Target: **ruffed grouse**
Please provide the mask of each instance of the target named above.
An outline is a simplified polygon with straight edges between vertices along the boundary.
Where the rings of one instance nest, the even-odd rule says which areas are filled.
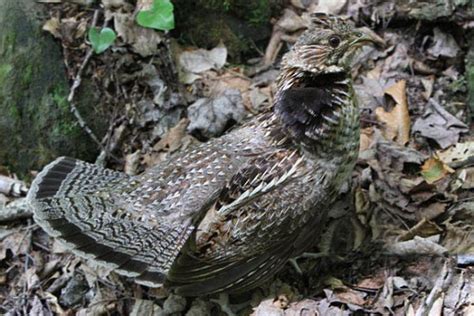
[[[236,292],[251,288],[266,280],[280,270],[287,260],[302,253],[314,241],[327,210],[353,169],[358,154],[359,136],[359,114],[350,79],[350,61],[358,48],[374,39],[340,18],[315,14],[311,26],[283,58],[273,107],[223,136],[176,154],[166,161],[138,176],[131,176],[71,158],[61,157],[45,167],[32,184],[28,197],[33,208],[35,221],[47,232],[61,241],[75,253],[114,268],[118,273],[135,278],[136,282],[150,286],[166,285],[182,295],[204,295],[223,291]]]

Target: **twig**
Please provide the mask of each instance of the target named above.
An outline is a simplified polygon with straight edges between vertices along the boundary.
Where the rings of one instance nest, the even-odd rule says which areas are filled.
[[[279,27],[275,26],[274,29],[273,33],[269,42],[267,46],[263,60],[263,64],[265,65],[269,65],[273,64],[275,60],[277,55],[282,46],[281,43],[281,37],[283,33],[281,30],[277,29]]]
[[[25,197],[14,201],[3,207],[0,206],[0,222],[8,222],[32,217],[33,214],[31,209],[28,206]]]
[[[119,162],[121,160],[117,157],[115,157],[112,153],[117,147],[122,137],[123,132],[127,123],[124,115],[113,122],[109,127],[108,131],[101,142],[106,144],[105,145],[96,159],[95,164],[101,166],[105,166],[106,159],[110,156]]]
[[[24,183],[18,180],[1,175],[0,176],[0,193],[16,197],[25,196],[28,191],[28,188],[26,187]]]
[[[95,142],[101,147],[102,147],[101,143],[96,136],[88,126],[81,115],[73,101],[75,94],[76,90],[77,90],[81,83],[81,77],[83,72],[93,53],[93,49],[89,48],[83,61],[79,69],[76,74],[74,81],[71,87],[70,92],[67,99],[70,105],[70,109],[76,118],[80,126],[91,138]],[[91,27],[95,27],[97,23],[99,11],[95,9]]]

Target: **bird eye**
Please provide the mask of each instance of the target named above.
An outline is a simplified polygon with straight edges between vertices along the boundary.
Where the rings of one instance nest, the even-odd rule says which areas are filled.
[[[341,39],[337,36],[331,36],[329,39],[329,43],[331,47],[335,48],[340,45]]]

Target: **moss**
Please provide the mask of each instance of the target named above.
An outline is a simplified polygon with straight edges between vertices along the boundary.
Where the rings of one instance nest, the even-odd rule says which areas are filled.
[[[225,20],[214,15],[213,18],[205,21],[195,21],[195,26],[187,34],[188,39],[196,45],[200,47],[211,48],[216,46],[222,41],[228,50],[230,56],[238,59],[239,54],[248,50],[248,44],[236,35]]]
[[[256,45],[261,51],[265,49],[268,39],[271,35],[272,27],[270,23],[270,17],[279,14],[281,0],[259,0],[255,1],[239,0],[226,0],[222,1],[212,0],[202,0],[194,1],[176,0],[176,10],[177,32],[181,32],[181,41],[185,44],[191,44],[199,47],[208,48],[215,46],[221,42],[227,47],[229,53],[230,61],[234,63],[239,63],[247,58],[260,56],[255,47]]]
[[[250,1],[251,7],[250,5],[247,19],[251,24],[256,25],[261,25],[269,21],[271,17],[272,13],[272,9],[269,1],[265,0],[258,0],[256,1]]]
[[[11,64],[6,63],[4,64],[0,64],[0,83],[5,81],[7,78],[7,77],[13,68]]]
[[[58,85],[53,88],[51,95],[51,97],[54,102],[60,109],[64,111],[68,111],[69,109],[69,104],[67,100],[67,92],[63,85]]]
[[[20,117],[20,113],[15,105],[11,105],[8,110],[8,115],[10,115],[13,120],[18,120]]]
[[[98,152],[97,146],[81,128],[71,113],[67,99],[69,88],[62,61],[61,49],[51,37],[41,32],[41,24],[36,18],[35,7],[41,6],[29,0],[0,2],[0,55],[0,127],[0,164],[8,167],[21,176],[33,169],[38,170],[45,164],[59,155],[68,155],[91,161]],[[81,104],[83,113],[90,114],[86,120],[100,138],[103,133],[98,133],[93,126],[100,126],[104,119],[95,110],[91,109],[96,102],[89,86],[85,93],[76,93],[76,101]],[[83,80],[83,85],[87,87],[87,80]]]
[[[210,12],[213,12],[218,14],[223,13],[228,13],[233,16],[244,20],[252,24],[261,24],[268,23],[271,16],[279,12],[284,1],[276,0],[257,0],[253,1],[243,0],[198,0],[197,2],[200,7]]]
[[[7,55],[12,53],[15,49],[16,36],[15,33],[11,32],[6,32],[8,31],[3,30],[3,34],[0,40],[0,53],[3,57]]]
[[[23,88],[27,89],[30,85],[32,80],[33,74],[33,64],[29,63],[31,64],[27,64],[22,74],[21,83],[23,87]]]

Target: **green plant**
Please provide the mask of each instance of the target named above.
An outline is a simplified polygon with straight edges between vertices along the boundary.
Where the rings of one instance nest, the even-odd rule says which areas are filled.
[[[247,16],[247,20],[252,24],[255,25],[259,25],[268,21],[269,21],[271,14],[271,9],[268,0],[260,0],[252,2],[251,3],[251,4],[249,12]]]
[[[94,28],[89,29],[88,36],[89,41],[95,53],[98,54],[102,53],[112,45],[116,38],[115,32],[111,29],[106,27],[98,31],[98,29]]]
[[[140,11],[137,15],[136,20],[139,25],[148,28],[152,28],[165,31],[169,30],[174,29],[175,25],[173,9],[173,5],[170,0],[154,0],[153,4],[151,9],[146,11]]]

